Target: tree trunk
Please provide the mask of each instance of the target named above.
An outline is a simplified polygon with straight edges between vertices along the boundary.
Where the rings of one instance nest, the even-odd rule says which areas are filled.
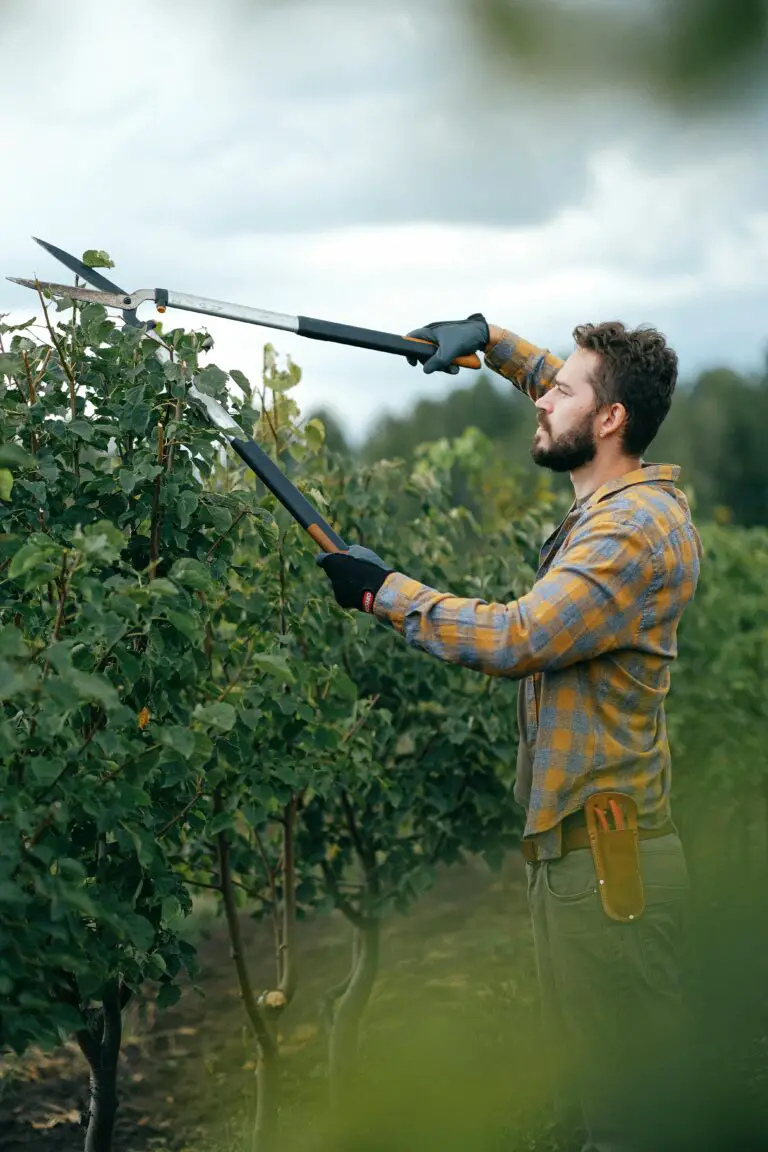
[[[88,1029],[77,1035],[79,1044],[89,1064],[90,1104],[84,1152],[111,1152],[113,1136],[118,1106],[117,1085],[117,1069],[121,1043],[122,1027],[121,998],[118,982],[116,979],[104,994],[100,1018],[95,1031]]]
[[[351,1098],[355,1076],[358,1066],[358,1041],[360,1020],[369,1000],[378,971],[380,946],[380,924],[378,920],[371,920],[355,928],[353,971],[346,990],[338,1002],[334,1016],[329,1045],[329,1086],[332,1111],[338,1115],[343,1111]]]
[[[279,1076],[280,1071],[278,1050],[276,1044],[266,1050],[260,1044],[257,1071],[257,1102],[252,1144],[253,1152],[274,1152],[277,1145],[278,1120],[280,1091]]]
[[[258,1047],[256,1114],[252,1142],[252,1152],[273,1152],[276,1146],[279,1099],[279,1053],[275,1031],[260,1010],[253,992],[245,961],[242,938],[233,887],[227,834],[222,830],[216,837],[220,879],[220,887],[230,939],[231,950],[242,998]],[[220,785],[214,792],[214,813],[224,810]]]
[[[89,1118],[84,1148],[86,1152],[111,1152],[113,1135],[116,1118],[118,1103],[116,1088],[116,1068],[92,1071],[90,1077],[90,1105]]]

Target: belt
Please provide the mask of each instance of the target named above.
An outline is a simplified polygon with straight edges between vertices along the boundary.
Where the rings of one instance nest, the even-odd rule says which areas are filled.
[[[572,850],[590,847],[589,833],[586,824],[586,817],[582,808],[565,817],[561,823],[562,834],[561,849],[561,858]],[[664,824],[656,828],[638,828],[638,836],[640,840],[653,838],[675,833],[677,829],[671,820],[667,820]],[[539,859],[539,849],[536,843],[530,840],[523,840],[521,844],[523,857],[528,863],[536,863]]]

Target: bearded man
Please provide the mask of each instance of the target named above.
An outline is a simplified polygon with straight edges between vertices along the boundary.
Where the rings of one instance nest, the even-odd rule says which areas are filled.
[[[661,1152],[682,1147],[681,1110],[669,1089],[680,1072],[682,926],[689,885],[686,858],[670,808],[671,765],[664,710],[680,620],[697,587],[703,549],[674,465],[646,463],[643,457],[669,410],[677,377],[677,356],[657,330],[614,322],[581,325],[574,330],[575,348],[565,362],[476,313],[465,320],[432,323],[409,334],[437,345],[423,370],[456,372],[455,358],[483,351],[486,366],[512,382],[535,403],[538,425],[530,450],[536,465],[571,475],[575,500],[561,524],[543,544],[534,587],[512,603],[489,603],[430,588],[360,545],[318,557],[341,607],[371,612],[416,649],[485,674],[517,680],[519,741],[515,797],[526,812],[522,844],[526,865],[548,1066],[557,1070],[560,1099],[572,1089],[583,1116],[587,1152]]]

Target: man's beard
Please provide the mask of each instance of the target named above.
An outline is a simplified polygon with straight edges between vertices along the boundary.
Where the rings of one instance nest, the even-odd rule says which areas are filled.
[[[534,439],[530,451],[534,463],[558,473],[575,471],[593,460],[598,450],[591,423],[595,413],[591,413],[586,416],[582,425],[560,436],[557,440],[553,440],[549,432],[544,432],[544,437],[538,444]]]

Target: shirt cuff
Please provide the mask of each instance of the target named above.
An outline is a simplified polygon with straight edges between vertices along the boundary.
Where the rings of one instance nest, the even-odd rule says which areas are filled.
[[[373,614],[380,620],[389,624],[398,631],[402,632],[406,612],[415,592],[426,586],[398,572],[393,572],[388,575],[376,596],[373,607]]]
[[[504,369],[509,367],[510,361],[514,360],[519,338],[516,334],[506,329],[502,329],[500,337],[491,350],[484,354],[485,365],[500,374],[504,374]]]

